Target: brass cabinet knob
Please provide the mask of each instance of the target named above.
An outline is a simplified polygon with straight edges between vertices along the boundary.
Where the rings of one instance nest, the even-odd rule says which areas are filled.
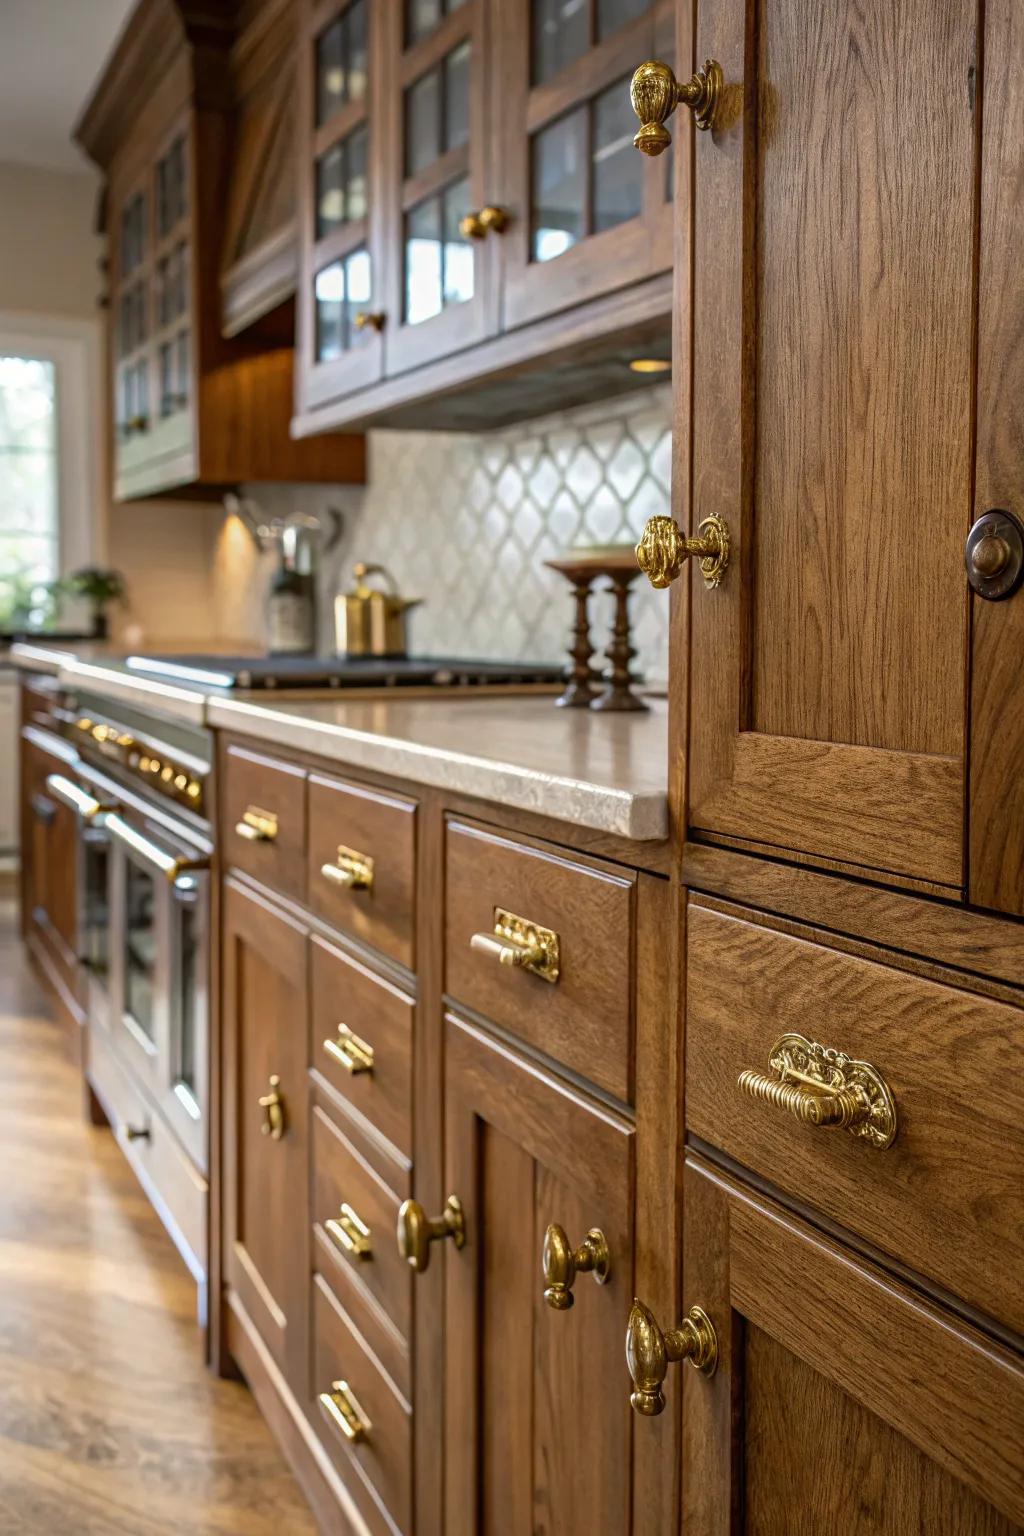
[[[263,1112],[262,1134],[276,1141],[281,1140],[285,1133],[286,1125],[284,1100],[280,1092],[280,1078],[276,1073],[269,1077],[269,1092],[258,1099],[258,1103]]]
[[[723,75],[720,65],[712,58],[686,82],[678,82],[671,67],[660,61],[646,61],[635,70],[630,87],[630,96],[633,110],[642,124],[633,141],[635,147],[651,157],[661,154],[671,144],[671,136],[663,124],[680,103],[692,109],[697,128],[705,131],[713,126],[717,105],[723,86]]]
[[[480,210],[469,213],[460,220],[459,229],[464,239],[481,240],[489,233],[501,234],[508,226],[510,217],[506,209],[492,205],[487,205]]]
[[[629,1316],[626,1337],[626,1359],[634,1387],[629,1400],[635,1411],[644,1416],[656,1416],[664,1410],[665,1402],[662,1387],[669,1364],[686,1360],[704,1375],[713,1375],[718,1363],[718,1343],[715,1328],[702,1308],[693,1305],[680,1326],[663,1333],[650,1310],[635,1298]]]
[[[124,1131],[126,1140],[130,1143],[138,1141],[148,1141],[151,1137],[151,1129],[147,1126],[126,1125]]]
[[[353,322],[357,330],[369,329],[379,334],[384,330],[386,323],[386,314],[381,311],[361,311],[356,314]]]
[[[748,1069],[739,1074],[738,1087],[748,1095],[785,1111],[802,1124],[816,1128],[841,1127],[880,1150],[890,1147],[897,1131],[896,1106],[888,1086],[873,1066],[821,1045],[793,1032],[778,1039],[768,1056],[772,1076]]]
[[[438,1240],[452,1238],[458,1250],[465,1244],[465,1222],[462,1204],[457,1196],[449,1195],[440,1217],[429,1218],[422,1206],[414,1199],[406,1199],[400,1207],[397,1224],[397,1238],[399,1253],[418,1274],[424,1272],[429,1264],[430,1244]]]
[[[324,1224],[327,1233],[346,1256],[359,1262],[365,1262],[372,1258],[372,1235],[370,1229],[348,1202],[342,1202],[338,1218],[329,1218]]]
[[[564,1229],[557,1224],[549,1224],[546,1230],[543,1247],[542,1261],[545,1284],[544,1299],[554,1310],[568,1310],[574,1305],[573,1286],[577,1272],[592,1273],[596,1282],[603,1285],[607,1281],[610,1271],[610,1256],[604,1233],[599,1228],[592,1228],[579,1248],[573,1249]]]
[[[331,1391],[318,1395],[318,1404],[322,1412],[340,1431],[349,1442],[356,1443],[366,1440],[373,1426],[344,1379],[331,1383]]]
[[[246,809],[234,828],[236,835],[249,842],[271,842],[276,840],[278,833],[278,814],[251,805]]]
[[[344,1023],[338,1023],[338,1040],[326,1038],[323,1043],[324,1050],[350,1074],[372,1073],[374,1065],[374,1052],[372,1047],[358,1036]]]
[[[336,863],[326,863],[321,866],[321,875],[331,883],[353,890],[370,890],[374,882],[374,859],[370,856],[343,845],[338,845]]]
[[[649,519],[635,551],[638,565],[655,588],[665,588],[677,577],[687,559],[696,557],[706,587],[713,589],[720,585],[730,557],[730,540],[727,526],[721,518],[713,514],[700,522],[696,538],[686,537],[673,518],[661,515]]]
[[[990,601],[1000,601],[1013,595],[1024,582],[1024,525],[1007,510],[989,509],[978,517],[971,528],[966,541],[965,560],[968,581],[973,591],[980,597]]]

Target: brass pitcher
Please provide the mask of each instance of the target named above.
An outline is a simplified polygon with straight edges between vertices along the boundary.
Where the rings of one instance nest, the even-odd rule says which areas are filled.
[[[358,563],[353,570],[356,585],[350,592],[338,595],[335,600],[336,649],[339,655],[401,657],[407,654],[406,614],[423,600],[403,598],[398,592],[395,580],[386,568],[378,564]],[[381,577],[386,584],[385,589],[369,585],[366,578],[375,575]]]

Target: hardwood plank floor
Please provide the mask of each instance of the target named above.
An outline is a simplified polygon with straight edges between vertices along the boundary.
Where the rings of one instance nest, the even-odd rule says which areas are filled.
[[[84,1123],[80,1083],[19,948],[13,907],[0,896],[0,1533],[9,1536],[155,1536],[171,1532],[303,1536],[316,1526],[245,1386],[216,1379],[202,1364],[195,1314],[196,1289],[108,1131]]]

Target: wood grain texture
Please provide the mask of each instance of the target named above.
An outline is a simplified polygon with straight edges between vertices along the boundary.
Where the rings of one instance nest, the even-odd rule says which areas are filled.
[[[836,1221],[1024,1335],[1024,1198],[1022,1188],[1024,1106],[1014,1065],[1024,1039],[1024,1011],[707,910],[690,901],[687,929],[687,1128],[794,1197],[811,1202]],[[744,1068],[769,1073],[768,1054],[777,1039],[790,1030],[872,1064],[887,1082],[896,1102],[899,1129],[894,1144],[882,1153],[842,1131],[809,1129],[775,1108],[741,1094],[736,1080]]]
[[[1014,0],[990,0],[984,10],[984,58],[978,350],[977,446],[974,516],[992,508],[1004,508],[1024,518],[1024,270],[1019,259],[1024,171],[1024,16]],[[978,905],[1024,914],[1024,799],[1018,791],[1024,780],[1024,703],[1021,698],[1020,659],[1024,651],[1024,593],[996,604],[972,597],[970,745],[969,894]]]
[[[635,876],[629,871],[568,858],[561,848],[510,841],[482,827],[454,821],[448,824],[446,843],[447,900],[446,904],[445,991],[626,1103],[633,1095],[633,990],[635,927]],[[470,948],[474,932],[492,933],[496,907],[557,932],[560,943],[560,977],[553,985],[525,971],[499,965],[493,957]]]
[[[82,1121],[79,1076],[65,1058],[61,1037],[15,947],[13,910],[0,908],[0,1034],[4,1079],[11,1097],[0,1131],[0,1157],[18,1176],[7,1181],[0,1219],[0,1481],[3,1487],[3,1526],[13,1536],[68,1530],[79,1536],[161,1536],[170,1529],[197,1535],[211,1531],[263,1536],[286,1529],[295,1536],[313,1536],[315,1525],[251,1397],[240,1383],[218,1380],[204,1366],[195,1319],[195,1287],[110,1133]]]

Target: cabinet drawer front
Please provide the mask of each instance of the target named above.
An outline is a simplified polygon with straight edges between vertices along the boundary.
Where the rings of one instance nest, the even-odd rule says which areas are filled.
[[[411,1271],[399,1255],[395,1235],[399,1201],[361,1157],[353,1145],[320,1107],[313,1109],[313,1215],[316,1230],[345,1273],[356,1278],[386,1312],[404,1338],[408,1338],[411,1324]]]
[[[312,775],[309,782],[309,843],[308,870],[310,906],[319,916],[410,969],[414,963],[415,802],[362,786]]]
[[[413,1000],[326,942],[314,937],[311,953],[312,997],[310,1061],[335,1090],[408,1158],[412,1149],[411,1117]]]
[[[346,1476],[354,1468],[371,1494],[400,1532],[411,1532],[412,1426],[410,1408],[388,1379],[321,1276],[313,1276],[313,1384],[311,1412],[319,1437]],[[348,1415],[354,1406],[366,1426],[358,1439],[348,1439],[335,1416],[322,1405],[321,1394],[330,1396],[337,1382],[348,1386]]]
[[[1024,1331],[1024,1226],[1020,1171],[1024,1163],[1024,1091],[1016,1064],[1024,1047],[1024,1014],[1020,1009],[708,909],[691,901],[687,926],[687,1129],[777,1185],[1009,1326]],[[870,1064],[885,1081],[895,1105],[897,1136],[883,1151],[846,1129],[803,1124],[778,1103],[758,1102],[738,1088],[739,1073],[749,1069],[776,1078],[767,1060],[778,1039],[791,1032]]]
[[[305,771],[291,765],[231,744],[222,756],[222,843],[225,863],[235,865],[261,882],[301,901],[304,891],[306,835],[305,814]]]
[[[633,1084],[633,1003],[635,879],[609,867],[574,862],[552,845],[542,848],[515,842],[469,824],[452,822],[447,829],[446,989],[449,994],[625,1102],[631,1100]],[[472,947],[473,935],[493,933],[496,910],[511,913],[558,935],[559,974],[556,982],[499,961],[495,955]]]

